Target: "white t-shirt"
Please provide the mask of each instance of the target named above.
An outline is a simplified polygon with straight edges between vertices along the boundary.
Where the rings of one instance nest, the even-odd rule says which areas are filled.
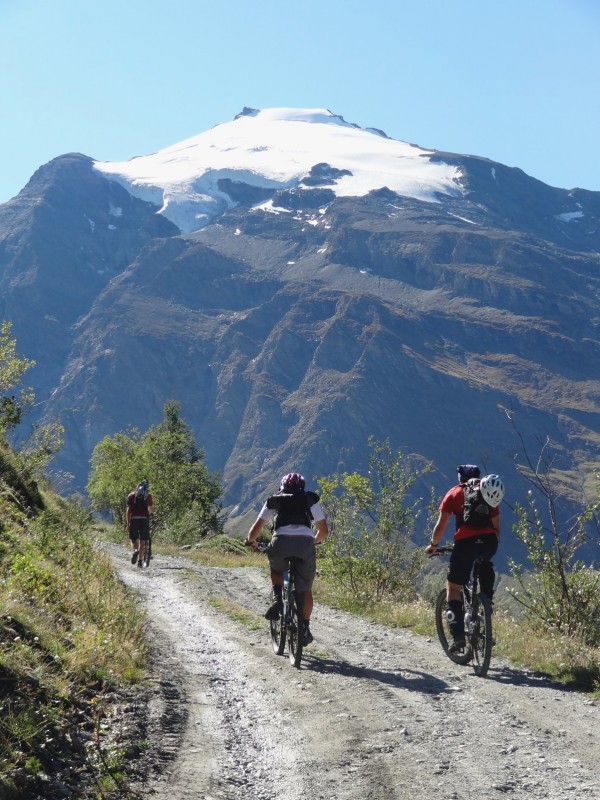
[[[314,530],[308,526],[295,524],[281,526],[274,532],[278,535],[299,536],[312,536],[313,538],[317,535]],[[313,517],[313,521],[316,522],[326,519],[318,502],[311,506],[310,510]],[[272,520],[275,514],[275,510],[267,508],[266,501],[259,514],[259,518],[268,521]]]

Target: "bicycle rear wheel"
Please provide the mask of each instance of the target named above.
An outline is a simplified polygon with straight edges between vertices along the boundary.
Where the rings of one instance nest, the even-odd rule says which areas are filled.
[[[453,640],[446,615],[446,590],[442,589],[439,594],[436,602],[435,615],[436,627],[439,639],[443,649],[450,660],[457,664],[464,665],[468,664],[472,657],[472,653],[469,647],[462,653],[449,653],[449,646]]]
[[[473,632],[469,637],[471,644],[473,656],[473,667],[476,675],[483,677],[486,675],[490,664],[493,643],[491,606],[487,599],[479,595],[477,605],[478,610]]]
[[[303,630],[302,617],[296,601],[295,592],[290,592],[288,620],[288,651],[289,659],[295,668],[299,668],[301,662],[303,650]]]
[[[144,567],[149,567],[152,555],[151,550],[151,537],[146,542],[144,551],[143,564]]]
[[[269,620],[271,640],[273,650],[277,655],[281,655],[284,653],[286,641],[286,630],[282,614],[281,614],[274,620]],[[272,589],[270,597],[271,604],[275,603],[276,597],[274,592]]]

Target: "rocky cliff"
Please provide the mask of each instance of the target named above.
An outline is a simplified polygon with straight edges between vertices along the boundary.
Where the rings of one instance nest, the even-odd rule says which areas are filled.
[[[435,153],[432,158],[458,168],[462,191],[424,200],[382,188],[357,197],[337,196],[318,178],[303,186],[257,188],[240,181],[218,186],[229,198],[218,218],[187,234],[159,213],[160,207],[136,197],[82,155],[63,156],[40,169],[16,198],[0,207],[0,314],[12,321],[20,352],[38,361],[32,379],[46,419],[61,418],[67,433],[57,466],[73,474],[75,486],[85,486],[92,448],[104,436],[134,426],[143,429],[159,420],[165,400],[178,400],[211,469],[223,472],[231,523],[255,511],[259,498],[276,485],[281,472],[294,468],[312,476],[365,467],[370,434],[436,465],[430,480],[440,492],[454,479],[455,464],[471,460],[503,475],[513,494],[525,492],[514,465],[520,444],[506,413],[511,412],[534,455],[547,436],[558,445],[556,469],[567,488],[579,489],[578,473],[590,492],[600,437],[600,194],[550,188],[519,171],[478,158]]]

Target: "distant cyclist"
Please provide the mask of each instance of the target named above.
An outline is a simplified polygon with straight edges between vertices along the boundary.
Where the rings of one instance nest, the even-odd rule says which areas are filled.
[[[314,640],[309,626],[313,606],[312,587],[316,572],[316,559],[315,544],[324,541],[330,533],[316,493],[305,490],[305,478],[298,473],[290,473],[282,478],[279,492],[267,498],[245,541],[248,546],[256,547],[256,540],[260,532],[269,521],[274,519],[274,533],[267,550],[271,571],[271,579],[276,600],[265,613],[266,619],[277,619],[282,609],[283,572],[287,569],[287,558],[294,557],[296,565],[296,588],[301,594],[301,603],[304,626],[303,644],[308,645]],[[312,527],[313,523],[316,528],[316,534]]]
[[[150,514],[154,512],[154,503],[153,498],[149,491],[149,485],[147,481],[142,481],[127,497],[127,527],[132,549],[131,564],[136,564],[142,569],[145,544],[149,540],[150,530],[149,522]]]
[[[461,587],[468,581],[475,559],[480,555],[484,559],[480,568],[480,590],[491,600],[494,594],[495,574],[491,559],[497,551],[500,533],[499,520],[499,505],[504,495],[504,487],[499,475],[488,475],[480,480],[480,469],[477,465],[466,464],[457,467],[459,483],[447,492],[439,507],[439,516],[432,533],[430,544],[426,549],[427,555],[434,553],[441,540],[450,517],[454,515],[456,523],[454,542],[447,575],[447,612],[450,631],[454,640],[449,649],[452,653],[465,648],[464,611],[462,601]]]

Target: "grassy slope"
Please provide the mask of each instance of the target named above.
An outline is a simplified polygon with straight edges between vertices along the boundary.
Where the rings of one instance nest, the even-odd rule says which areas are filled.
[[[81,798],[124,796],[119,790],[119,754],[103,736],[103,721],[110,710],[110,690],[119,684],[138,679],[143,659],[141,632],[130,628],[135,609],[114,575],[108,560],[94,550],[88,517],[79,506],[67,502],[22,476],[18,460],[5,444],[0,441],[0,798],[59,797],[62,785]]]

